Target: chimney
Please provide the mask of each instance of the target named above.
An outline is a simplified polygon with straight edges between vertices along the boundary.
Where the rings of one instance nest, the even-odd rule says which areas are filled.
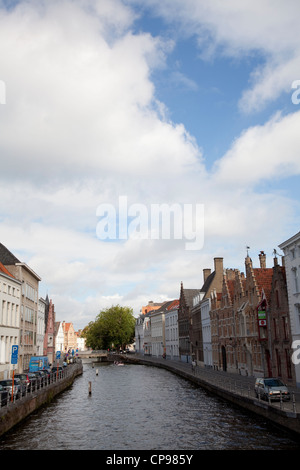
[[[261,251],[259,255],[260,264],[260,268],[266,268],[266,256],[264,252],[265,251]]]
[[[205,282],[210,274],[211,274],[211,269],[203,269],[203,274],[204,284]]]
[[[215,272],[219,274],[219,273],[223,274],[223,258],[214,258],[214,262]]]

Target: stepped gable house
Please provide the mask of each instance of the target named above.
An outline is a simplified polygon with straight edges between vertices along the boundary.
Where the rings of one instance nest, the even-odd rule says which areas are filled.
[[[238,270],[227,270],[224,275],[221,300],[219,306],[214,299],[211,312],[213,363],[214,367],[246,375],[263,376],[269,362],[268,340],[268,326],[265,316],[270,304],[273,270],[272,268],[266,268],[266,256],[262,251],[259,256],[260,268],[253,268],[252,261],[248,254],[245,260],[245,275]]]
[[[178,314],[178,325],[179,347],[179,355],[182,361],[189,362],[191,358],[190,343],[190,331],[191,309],[193,305],[193,299],[199,292],[200,294],[200,289],[187,289],[183,288],[183,284],[181,281],[181,287],[180,292]]]
[[[207,316],[210,309],[210,300],[212,293],[220,293],[222,289],[223,273],[223,258],[215,257],[214,260],[214,270],[212,273],[210,269],[203,269],[203,280],[204,282],[202,287],[193,298],[193,305],[190,314],[190,331],[191,351],[192,359],[200,363],[209,362],[204,360],[203,331],[205,326],[203,322],[207,311]],[[210,332],[209,334],[209,343],[210,341]],[[209,317],[208,322],[209,324]]]
[[[47,294],[46,298],[45,317],[45,324],[44,347],[44,355],[48,357],[50,364],[53,364],[56,358],[55,343],[55,316],[54,305],[51,299],[50,301]]]

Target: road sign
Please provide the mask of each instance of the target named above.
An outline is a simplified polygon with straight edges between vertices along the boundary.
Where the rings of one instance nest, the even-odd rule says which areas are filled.
[[[12,345],[11,363],[12,364],[17,364],[18,360],[18,350],[19,346],[17,345]]]
[[[61,353],[62,352],[58,351],[56,353],[56,359],[60,359],[61,355]]]

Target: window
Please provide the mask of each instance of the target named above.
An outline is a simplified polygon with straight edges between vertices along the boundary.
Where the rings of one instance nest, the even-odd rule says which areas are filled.
[[[291,359],[291,355],[289,350],[285,349],[285,356],[286,360],[287,372],[288,378],[292,378],[292,372]]]
[[[289,326],[288,319],[285,315],[283,318],[282,316],[283,330],[284,334],[284,338],[285,340],[289,339]]]
[[[297,267],[293,267],[292,270],[292,272],[294,280],[294,292],[297,293],[298,293],[298,274]]]

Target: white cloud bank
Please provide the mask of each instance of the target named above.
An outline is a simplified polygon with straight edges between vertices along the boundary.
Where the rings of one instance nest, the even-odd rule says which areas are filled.
[[[6,104],[0,107],[0,155],[1,159],[0,188],[0,241],[42,276],[43,289],[55,302],[58,320],[74,321],[75,327],[84,327],[103,308],[117,302],[133,306],[136,314],[145,302],[178,296],[181,279],[189,287],[201,287],[203,267],[212,267],[213,256],[224,256],[224,263],[240,263],[246,244],[259,249],[274,248],[280,243],[293,216],[295,203],[283,191],[263,190],[265,183],[300,173],[299,111],[285,117],[279,113],[264,124],[247,129],[236,139],[210,172],[205,167],[201,149],[181,124],[172,123],[165,118],[164,103],[158,102],[151,76],[153,70],[163,66],[173,43],[143,32],[135,34],[131,31],[136,15],[133,1],[32,1],[22,2],[10,11],[0,8],[0,44],[1,78],[6,84]],[[199,37],[199,44],[210,45],[210,55],[221,47],[225,55],[234,57],[259,51],[267,62],[253,77],[253,86],[240,98],[243,109],[252,110],[276,96],[267,94],[269,77],[277,84],[277,96],[293,81],[299,50],[295,34],[297,1],[277,4],[271,17],[271,2],[261,2],[259,9],[261,21],[257,21],[257,8],[250,2],[226,2],[226,10],[223,2],[165,2],[148,1],[172,21],[180,21],[181,26]],[[122,243],[99,241],[96,236],[96,209],[102,202],[117,204],[119,195],[126,195],[131,203],[185,203],[205,205],[205,246],[200,252],[187,252],[184,248],[185,240],[126,240]]]

